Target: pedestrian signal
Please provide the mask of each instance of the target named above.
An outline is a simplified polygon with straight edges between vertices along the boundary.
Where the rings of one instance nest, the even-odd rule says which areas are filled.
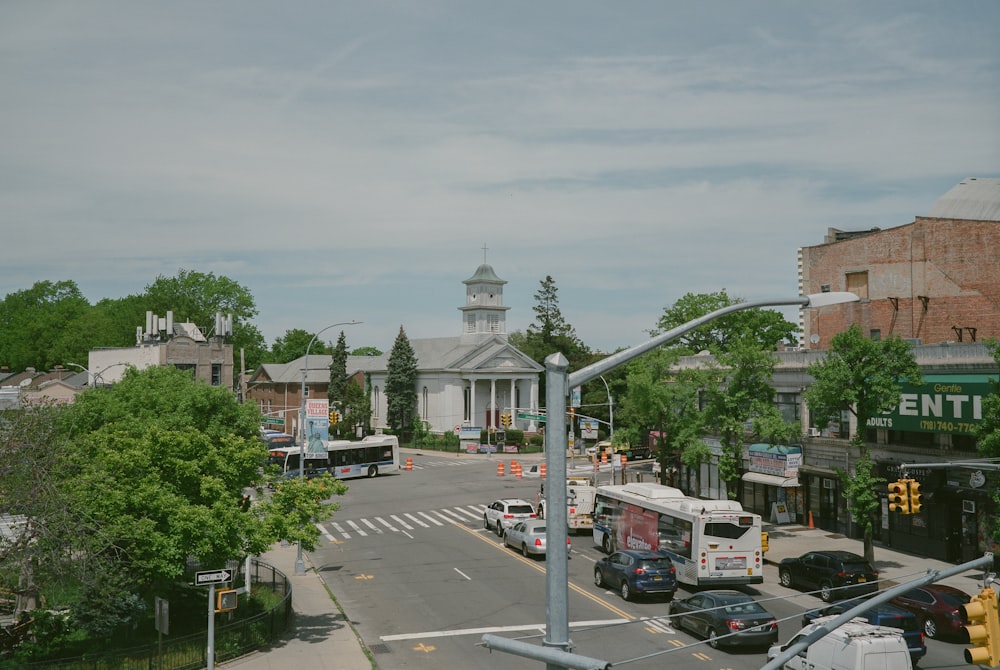
[[[920,512],[922,507],[921,500],[920,483],[916,481],[909,481],[909,510],[910,514],[916,514]]]
[[[908,485],[911,480],[900,480],[888,484],[889,511],[893,512],[898,512],[902,514],[910,514]]]
[[[238,593],[236,589],[217,590],[217,602],[215,611],[218,612],[229,611],[237,608],[238,600]]]
[[[974,596],[971,601],[961,607],[969,642],[975,646],[965,649],[964,654],[965,661],[971,664],[988,665],[992,667],[1000,666],[1000,617],[998,617],[997,593],[991,588],[985,588],[978,596]]]

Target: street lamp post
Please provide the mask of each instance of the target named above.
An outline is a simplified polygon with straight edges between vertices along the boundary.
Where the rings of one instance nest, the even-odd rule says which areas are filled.
[[[606,388],[608,398],[609,420],[609,440],[613,440],[614,423],[613,418],[613,401],[608,383],[602,375],[597,376],[604,384]]]
[[[356,325],[363,323],[356,321],[331,324],[323,328],[314,335],[307,346],[304,358],[304,365],[302,373],[301,402],[299,417],[300,452],[299,457],[299,480],[300,484],[304,482],[304,470],[306,439],[305,427],[306,411],[306,387],[307,383],[309,352],[311,347],[322,333],[337,326]],[[297,548],[297,556],[293,573],[300,576],[305,574],[305,567],[301,539]]]
[[[108,370],[117,366],[128,366],[133,364],[120,362],[118,363],[114,363],[106,367],[95,373],[93,373],[87,368],[79,364],[73,363],[66,363],[67,366],[71,366],[79,368],[81,371],[86,372],[88,376],[89,384],[92,388],[96,388],[98,379],[103,380],[102,374]]]
[[[797,305],[801,308],[818,307],[860,300],[854,293],[830,292],[791,298],[740,303],[722,308],[681,325],[643,343],[617,353],[572,373],[568,373],[569,362],[561,352],[546,357],[546,406],[548,417],[560,417],[565,414],[569,389],[581,385],[709,322],[734,312],[764,307]],[[547,619],[543,647],[556,648],[571,656],[572,644],[569,638],[568,603],[568,574],[566,538],[567,530],[566,486],[546,486],[545,507],[548,531],[546,566],[546,601]],[[550,481],[566,482],[566,463],[563,454],[566,441],[566,428],[561,421],[552,421],[546,430],[546,466]],[[551,656],[541,652],[536,645],[514,640],[503,640],[504,650],[545,662],[549,670],[564,667],[575,667],[551,662]],[[495,636],[485,635],[482,640],[489,649],[498,641]]]

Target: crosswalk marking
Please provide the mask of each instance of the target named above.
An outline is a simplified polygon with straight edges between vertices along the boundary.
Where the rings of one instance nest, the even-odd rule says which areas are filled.
[[[326,525],[317,524],[327,541],[333,543],[354,537],[367,537],[371,535],[383,534],[387,531],[397,533],[404,531],[413,531],[417,527],[428,529],[434,526],[441,527],[456,523],[475,523],[481,521],[485,505],[465,505],[426,511],[419,511],[366,518],[329,520]]]

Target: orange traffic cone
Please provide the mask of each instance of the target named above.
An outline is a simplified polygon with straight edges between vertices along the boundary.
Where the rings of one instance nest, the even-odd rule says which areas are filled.
[[[810,510],[808,514],[808,527],[809,529],[813,529],[815,528],[814,524],[812,511]]]

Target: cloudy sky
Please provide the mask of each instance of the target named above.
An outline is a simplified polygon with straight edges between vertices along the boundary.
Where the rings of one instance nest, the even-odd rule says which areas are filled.
[[[465,280],[485,258],[504,280],[509,331],[525,329],[533,320],[534,297],[546,275],[554,277],[563,314],[587,345],[602,351],[643,342],[665,307],[684,294],[719,291],[750,300],[796,296],[796,249],[821,243],[829,226],[852,230],[908,224],[965,176],[1000,177],[1000,1],[725,2],[461,1],[197,1],[6,0],[0,4],[0,296],[49,280],[74,280],[91,302],[138,293],[158,275],[173,276],[183,269],[228,276],[253,292],[260,312],[256,323],[270,343],[290,328],[317,331],[338,321],[364,321],[346,331],[349,345],[389,348],[401,324],[411,338],[458,335]]]

